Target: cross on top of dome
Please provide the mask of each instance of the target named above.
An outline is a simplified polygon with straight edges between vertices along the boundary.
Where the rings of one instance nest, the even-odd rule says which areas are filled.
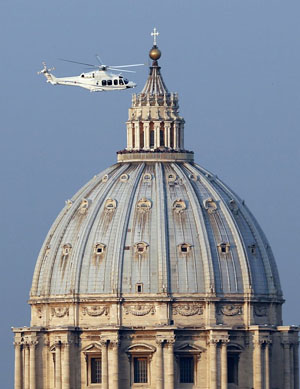
[[[153,45],[156,46],[157,44],[157,38],[159,34],[159,33],[155,27],[154,28],[152,33],[151,31],[151,36],[153,36]]]

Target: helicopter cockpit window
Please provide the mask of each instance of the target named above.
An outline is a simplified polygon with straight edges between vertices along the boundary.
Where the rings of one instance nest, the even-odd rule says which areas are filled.
[[[118,85],[118,80],[116,79],[114,79],[114,85]]]
[[[124,83],[127,84],[128,84],[129,81],[126,79],[124,79]]]
[[[122,79],[119,79],[119,83],[120,85],[124,85],[124,83]]]
[[[106,86],[107,84],[106,80],[102,80],[102,86]]]
[[[112,85],[112,80],[107,80],[107,85]]]

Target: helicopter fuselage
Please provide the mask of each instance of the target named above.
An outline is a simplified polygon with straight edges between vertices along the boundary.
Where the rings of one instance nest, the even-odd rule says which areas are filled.
[[[47,69],[41,72],[44,74],[48,82],[54,85],[59,85],[76,86],[84,88],[89,90],[92,92],[108,91],[115,90],[122,90],[130,88],[133,88],[137,85],[133,82],[128,80],[119,74],[115,74],[109,73],[104,70],[97,70],[85,73],[81,73],[79,76],[63,77],[56,77]]]

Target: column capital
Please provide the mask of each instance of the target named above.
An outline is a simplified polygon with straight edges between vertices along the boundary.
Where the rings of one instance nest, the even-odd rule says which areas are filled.
[[[156,340],[155,340],[157,345],[163,346],[161,345],[164,343],[165,339],[163,336],[156,336]]]
[[[169,336],[165,337],[165,340],[168,345],[174,345],[174,344],[176,340],[176,336],[174,334],[173,336]]]
[[[110,348],[113,350],[118,349],[118,348],[120,344],[120,340],[118,339],[111,339],[110,342]]]

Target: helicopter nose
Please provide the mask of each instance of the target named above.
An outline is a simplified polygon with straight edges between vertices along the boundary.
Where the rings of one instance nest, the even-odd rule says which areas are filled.
[[[137,84],[133,82],[129,82],[127,86],[127,88],[133,88],[137,86]]]

